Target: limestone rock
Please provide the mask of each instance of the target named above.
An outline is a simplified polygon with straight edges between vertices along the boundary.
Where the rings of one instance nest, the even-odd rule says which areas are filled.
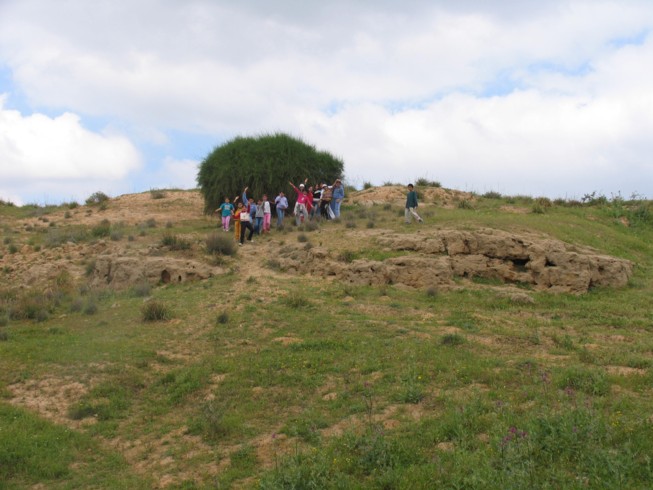
[[[132,256],[118,257],[111,255],[97,256],[91,283],[95,286],[108,285],[117,289],[125,288],[143,282],[154,284],[175,282],[176,283],[208,278],[218,273],[216,269],[206,264],[192,260],[166,257],[136,257]]]

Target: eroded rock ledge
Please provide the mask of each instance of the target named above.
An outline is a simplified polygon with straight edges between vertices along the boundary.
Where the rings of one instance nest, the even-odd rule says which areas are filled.
[[[208,278],[219,273],[225,273],[222,270],[194,260],[165,257],[157,257],[137,256],[117,257],[109,255],[102,255],[97,257],[91,283],[95,286],[104,286],[109,285],[114,288],[119,289],[146,282],[151,284],[170,283],[178,283]]]
[[[279,254],[280,266],[287,271],[337,277],[352,284],[380,285],[385,284],[402,284],[414,287],[425,287],[451,284],[456,277],[498,279],[504,282],[530,284],[534,289],[555,292],[583,293],[596,286],[611,287],[624,287],[631,277],[633,265],[630,261],[600,254],[591,249],[573,246],[558,240],[528,235],[520,235],[492,229],[482,229],[474,231],[442,230],[430,233],[408,234],[384,233],[375,237],[376,243],[389,251],[407,253],[381,261],[361,259],[346,263],[322,247],[306,248],[298,245]]]

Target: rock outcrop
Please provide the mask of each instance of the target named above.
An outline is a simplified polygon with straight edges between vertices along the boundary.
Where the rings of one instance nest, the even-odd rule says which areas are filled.
[[[96,258],[91,285],[96,286],[109,286],[120,289],[144,282],[151,284],[179,283],[193,280],[206,279],[221,272],[208,264],[192,260],[167,257],[128,256],[120,257],[109,255],[103,255]]]
[[[554,239],[523,235],[488,229],[475,231],[442,230],[432,233],[408,234],[385,234],[377,237],[376,242],[387,250],[406,254],[381,261],[364,259],[347,261],[331,256],[327,250],[319,247],[311,248],[298,246],[280,253],[280,265],[284,270],[328,276],[335,276],[348,283],[373,285],[388,284],[402,284],[414,287],[424,287],[451,284],[456,277],[496,279],[506,283],[530,284],[534,289],[555,292],[583,293],[596,286],[624,287],[632,275],[632,265],[630,261],[600,254],[593,249],[576,247]]]

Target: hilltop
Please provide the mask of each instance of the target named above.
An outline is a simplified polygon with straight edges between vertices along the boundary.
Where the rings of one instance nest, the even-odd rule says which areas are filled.
[[[585,486],[645,487],[653,475],[644,455],[653,453],[653,344],[650,339],[653,241],[649,201],[599,201],[579,203],[490,194],[483,196],[437,187],[418,188],[424,224],[403,224],[404,187],[386,186],[349,193],[341,220],[286,226],[241,247],[213,253],[212,240],[234,244],[233,235],[219,230],[216,217],[205,216],[198,191],[162,190],[116,197],[86,205],[68,204],[50,208],[2,206],[0,317],[0,428],[0,477],[15,487],[189,488],[386,487],[392,488],[473,487],[470,478],[506,487],[530,480],[556,485],[575,474]],[[605,467],[620,467],[619,475],[605,472]]]
[[[275,239],[268,236],[256,249],[261,261],[282,259],[281,268],[290,271],[331,276],[354,284],[402,284],[415,287],[450,285],[455,277],[493,279],[512,284],[529,284],[554,291],[583,292],[595,286],[623,287],[632,275],[632,263],[607,256],[591,248],[572,245],[532,232],[509,232],[484,228],[465,230],[422,227],[412,235],[393,229],[402,220],[399,216],[391,228],[369,226],[365,231],[345,227],[345,235],[350,235],[357,242],[380,250],[388,256],[382,260],[363,260],[352,251],[348,260],[341,260],[338,240],[311,250],[300,244],[288,245],[281,252],[274,251]],[[100,206],[84,206],[53,211],[46,216],[29,216],[16,221],[18,235],[44,235],[42,245],[33,239],[21,240],[19,253],[5,255],[0,263],[12,285],[35,286],[54,279],[64,270],[78,280],[91,275],[91,285],[124,288],[146,281],[152,285],[170,281],[173,276],[179,282],[225,273],[226,269],[214,266],[202,248],[203,237],[197,230],[204,232],[216,218],[202,215],[203,203],[197,191],[161,191],[119,196]],[[344,215],[353,224],[358,214],[365,218],[375,206],[388,210],[394,206],[401,211],[406,191],[400,186],[385,186],[352,193],[347,202],[366,208]],[[474,196],[469,193],[435,187],[428,187],[421,191],[422,207],[452,209],[462,203],[473,208]],[[165,227],[164,235],[176,234],[188,245],[182,254],[172,254],[157,232],[148,237],[146,231]],[[517,208],[500,207],[496,212],[520,212]],[[174,228],[181,225],[180,235]],[[286,224],[293,224],[290,216]]]

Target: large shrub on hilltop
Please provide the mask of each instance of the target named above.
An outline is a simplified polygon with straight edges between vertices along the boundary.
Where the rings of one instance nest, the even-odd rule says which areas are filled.
[[[214,149],[200,165],[197,181],[205,201],[205,213],[211,213],[221,204],[226,196],[231,199],[240,194],[245,186],[249,187],[248,194],[257,199],[266,193],[272,201],[279,191],[283,191],[292,198],[295,194],[288,182],[291,181],[297,185],[308,178],[310,183],[326,182],[330,184],[343,175],[343,161],[324,151],[319,151],[311,145],[285,134],[275,134],[256,137],[238,137]]]

